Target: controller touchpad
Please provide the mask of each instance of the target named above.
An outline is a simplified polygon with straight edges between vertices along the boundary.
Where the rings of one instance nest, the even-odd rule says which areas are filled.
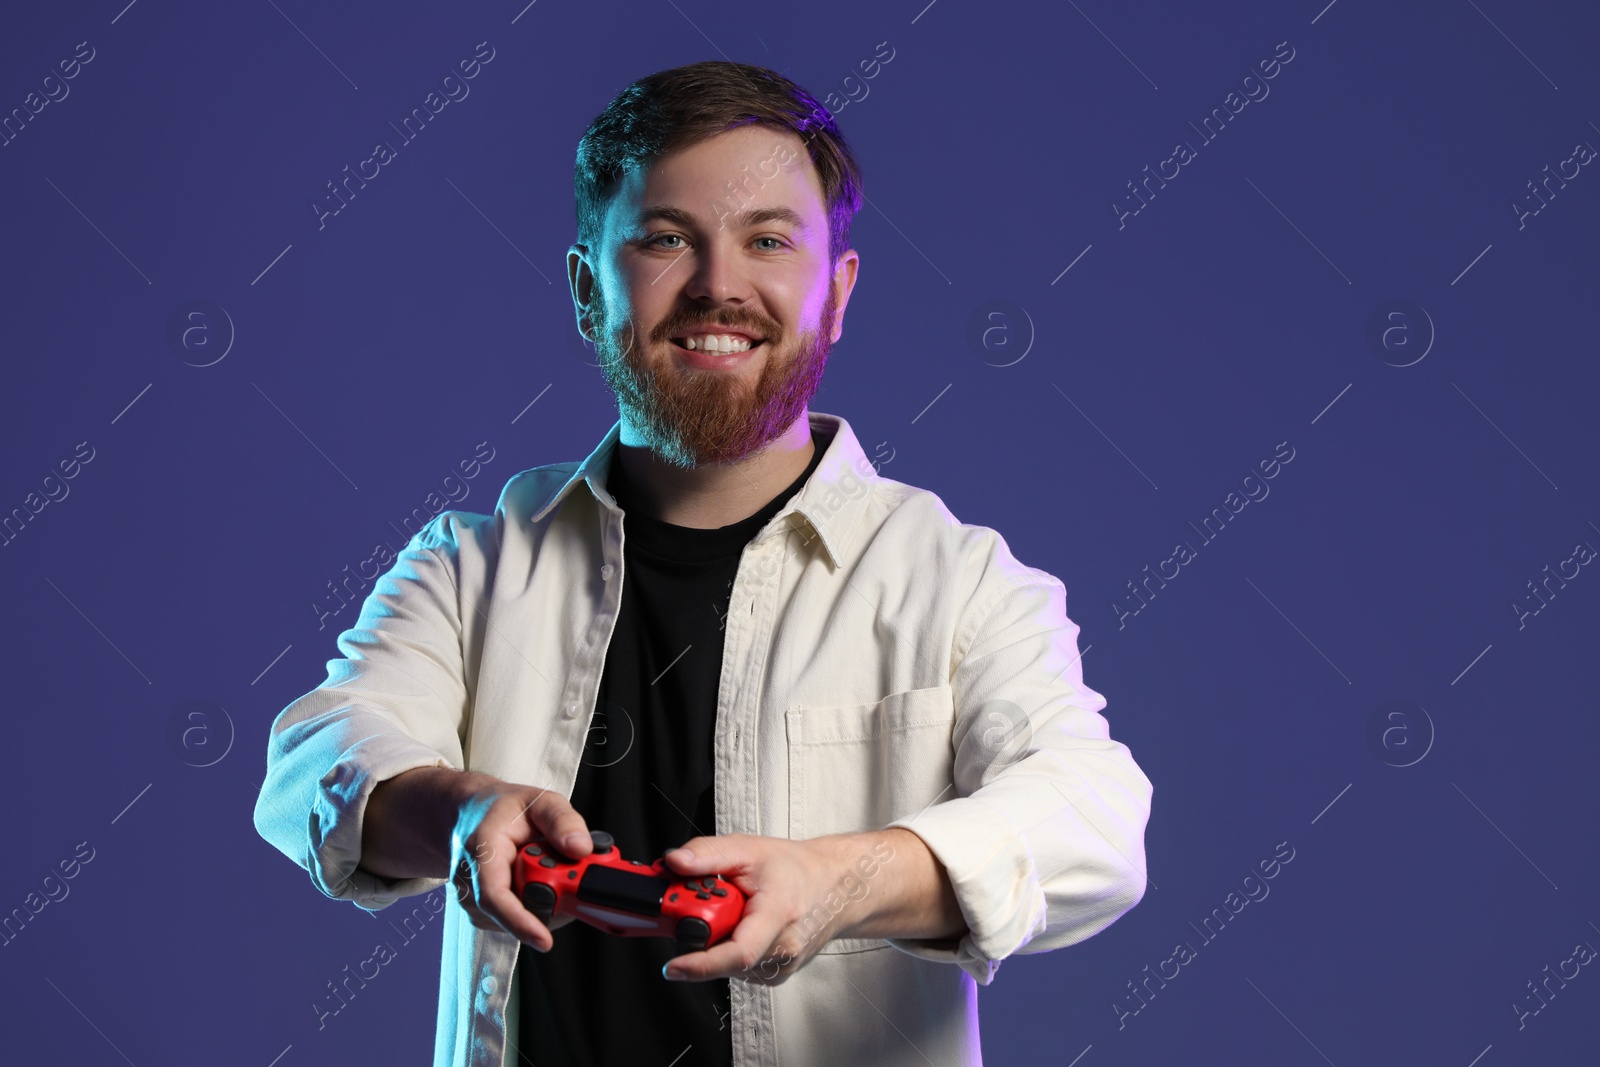
[[[673,884],[670,880],[657,876],[637,873],[605,866],[594,865],[587,868],[579,883],[577,895],[580,901],[600,907],[619,910],[639,915],[656,916],[660,914],[663,897]]]

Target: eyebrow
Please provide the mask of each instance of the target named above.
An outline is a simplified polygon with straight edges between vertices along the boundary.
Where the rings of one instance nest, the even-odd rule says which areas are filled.
[[[772,207],[754,208],[731,214],[726,217],[737,228],[747,228],[769,222],[782,222],[806,234],[811,233],[811,228],[797,212],[789,207]],[[644,208],[637,217],[637,225],[641,226],[653,221],[665,221],[690,229],[695,228],[699,223],[693,214],[680,208],[664,205],[657,205]]]

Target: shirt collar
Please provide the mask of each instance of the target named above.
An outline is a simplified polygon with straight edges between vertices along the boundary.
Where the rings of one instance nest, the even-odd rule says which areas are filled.
[[[832,436],[819,463],[804,485],[756,536],[758,540],[780,524],[804,528],[820,539],[833,564],[838,567],[854,540],[869,498],[875,489],[879,476],[844,417],[811,410],[807,415],[810,427]],[[616,509],[618,505],[606,485],[611,459],[619,440],[621,423],[618,419],[591,453],[581,462],[552,495],[533,511],[529,522],[539,522],[581,483],[606,508]]]

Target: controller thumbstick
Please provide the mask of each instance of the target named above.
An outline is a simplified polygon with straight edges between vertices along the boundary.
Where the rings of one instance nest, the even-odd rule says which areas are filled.
[[[675,931],[676,952],[680,955],[690,952],[705,951],[712,933],[709,924],[697,917],[684,917],[678,921]]]
[[[556,893],[550,886],[539,883],[530,883],[524,887],[522,898],[524,906],[548,928],[553,917],[556,904]]]
[[[614,838],[609,834],[602,831],[592,831],[590,835],[594,852],[598,854],[607,854],[614,848]]]

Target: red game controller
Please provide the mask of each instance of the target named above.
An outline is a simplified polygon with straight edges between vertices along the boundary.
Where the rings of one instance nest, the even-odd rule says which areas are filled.
[[[570,860],[541,836],[522,847],[513,866],[513,889],[526,908],[548,927],[555,916],[572,916],[613,935],[669,937],[675,940],[679,954],[703,950],[728,938],[742,916],[746,898],[741,890],[714,875],[686,878],[669,871],[662,858],[648,865],[621,857],[608,833],[595,831],[590,834],[594,852],[582,859]]]

